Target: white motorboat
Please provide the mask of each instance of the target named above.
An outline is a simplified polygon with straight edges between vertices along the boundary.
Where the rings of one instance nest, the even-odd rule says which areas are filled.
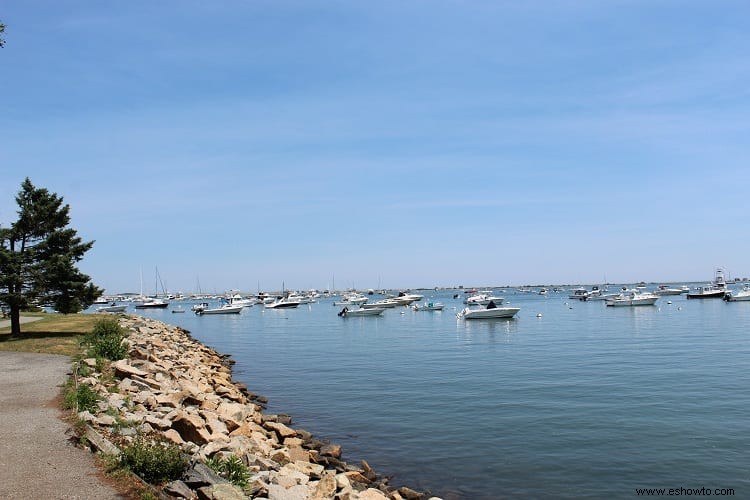
[[[719,298],[724,298],[727,292],[726,282],[725,281],[722,268],[717,268],[715,272],[715,276],[712,284],[700,286],[687,292],[687,298],[690,299]]]
[[[288,300],[299,302],[299,304],[309,304],[315,302],[315,299],[310,295],[306,295],[295,293],[288,295]]]
[[[265,303],[264,306],[267,309],[279,309],[296,308],[300,305],[299,301],[291,299],[290,297],[284,297],[278,299],[271,303]]]
[[[501,307],[478,309],[474,309],[467,307],[460,312],[457,316],[461,319],[484,319],[507,318],[512,318],[521,309],[516,307]]]
[[[687,292],[687,298],[691,299],[724,298],[727,292],[725,288],[718,288],[711,284],[706,284],[708,285],[699,286],[694,289]]]
[[[403,292],[399,292],[396,297],[392,297],[390,298],[398,303],[398,304],[407,306],[415,302],[422,300],[424,296],[417,294],[411,294]]]
[[[659,296],[652,293],[642,292],[635,290],[629,290],[621,293],[615,296],[606,299],[606,306],[641,306],[654,305],[657,300],[658,300]]]
[[[101,296],[94,300],[93,305],[109,304],[111,300],[106,297]]]
[[[365,309],[372,308],[392,308],[396,307],[403,306],[403,303],[395,299],[391,298],[383,299],[377,301],[373,303],[363,303],[360,307]]]
[[[108,312],[112,313],[123,312],[127,309],[127,305],[116,305],[113,301],[113,303],[107,306],[97,308],[97,312]]]
[[[445,308],[443,303],[438,303],[428,302],[423,305],[418,304],[414,304],[412,307],[414,311],[441,311]]]
[[[243,307],[242,305],[233,305],[228,303],[216,308],[208,308],[197,310],[195,314],[202,315],[228,314],[238,314],[242,311]]]
[[[209,304],[207,302],[203,302],[198,304],[194,304],[191,308],[192,311],[198,313],[204,310],[209,308]]]
[[[382,315],[385,310],[384,308],[361,308],[349,310],[348,307],[344,307],[344,309],[337,314],[341,317],[368,316],[378,316]]]
[[[343,300],[333,303],[334,306],[338,306],[341,305],[345,306],[354,305],[360,305],[366,303],[369,299],[365,296],[361,294],[356,293],[344,295]]]
[[[480,293],[469,297],[463,302],[469,306],[474,305],[487,305],[493,302],[497,305],[503,304],[504,298],[502,297],[495,296],[491,294]]]
[[[228,294],[226,298],[227,302],[232,305],[246,307],[252,307],[256,303],[255,299],[250,299],[242,297],[238,292],[233,294]]]
[[[571,299],[576,299],[584,301],[587,299],[589,293],[587,289],[582,287],[581,287],[574,289],[572,294],[570,294],[568,298]]]
[[[594,285],[590,291],[583,287],[579,287],[573,290],[573,293],[569,295],[569,299],[575,299],[583,301],[596,301],[605,300],[618,294],[608,294],[606,288],[602,289],[598,286]]]
[[[671,287],[662,284],[658,286],[658,287],[653,293],[660,296],[666,296],[679,295],[685,292],[684,291],[683,288],[677,288]]]
[[[729,302],[744,301],[750,301],[750,288],[746,285],[740,290],[735,291],[735,290],[730,291],[726,292],[725,297],[724,295],[724,300]]]
[[[591,291],[588,292],[584,300],[588,302],[591,301],[605,301],[611,298],[615,298],[620,294],[616,293],[608,293],[608,288],[603,290],[596,286],[593,286]],[[627,290],[627,288],[623,286],[623,290]]]

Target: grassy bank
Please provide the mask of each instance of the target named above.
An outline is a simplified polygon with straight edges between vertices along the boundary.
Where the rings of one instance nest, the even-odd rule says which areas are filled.
[[[26,317],[40,317],[35,322],[21,324],[21,338],[10,339],[10,326],[0,329],[0,351],[33,352],[73,356],[81,352],[79,344],[80,336],[90,332],[100,315],[92,314],[72,314],[68,315],[52,313],[31,313],[22,315]]]

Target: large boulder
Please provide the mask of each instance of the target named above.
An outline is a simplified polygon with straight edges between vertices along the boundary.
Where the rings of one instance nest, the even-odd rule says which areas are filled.
[[[324,446],[319,450],[321,455],[326,456],[332,457],[337,459],[341,457],[342,450],[340,445],[336,444],[328,444]]]
[[[198,498],[201,500],[243,500],[246,498],[241,489],[231,484],[217,484],[215,485],[202,487],[197,490]]]
[[[379,490],[373,488],[369,488],[359,493],[358,498],[360,500],[388,500],[388,497],[384,493]]]
[[[186,484],[193,489],[197,489],[204,486],[211,486],[211,485],[228,483],[228,481],[220,476],[205,464],[198,462],[192,468],[187,471],[182,480]]]
[[[308,488],[304,485],[298,485],[288,488],[275,484],[270,484],[267,489],[268,493],[268,500],[308,500],[309,496]]]
[[[251,414],[251,410],[247,405],[231,402],[223,402],[218,405],[215,411],[219,418],[223,420],[230,432],[238,428],[244,423],[247,416]]]
[[[312,499],[317,500],[325,500],[333,497],[337,489],[337,483],[334,472],[326,471],[323,475],[312,493]]]
[[[137,376],[144,377],[148,375],[148,373],[136,367],[129,364],[128,361],[123,359],[112,363],[111,366],[114,370],[115,376],[121,379],[135,375]]]
[[[205,427],[205,423],[201,417],[195,414],[191,414],[180,410],[172,421],[172,428],[178,432],[182,439],[201,445],[208,443],[211,435]]]
[[[294,437],[298,434],[296,431],[283,424],[276,422],[265,422],[264,425],[265,428],[276,432],[282,442],[286,438],[290,437]]]

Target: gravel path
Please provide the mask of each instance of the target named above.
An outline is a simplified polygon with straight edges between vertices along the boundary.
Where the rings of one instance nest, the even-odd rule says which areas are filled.
[[[70,369],[70,359],[65,356],[29,353],[0,352],[0,499],[7,499],[114,499],[124,498],[98,478],[93,456],[87,451],[77,448],[69,441],[66,431],[69,426],[59,418],[59,409],[54,401]]]

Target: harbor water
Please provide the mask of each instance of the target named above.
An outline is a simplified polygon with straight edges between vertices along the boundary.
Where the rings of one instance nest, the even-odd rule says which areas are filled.
[[[530,294],[504,290],[505,303],[522,308],[513,320],[457,320],[464,295],[447,290],[422,292],[427,300],[444,302],[446,308],[440,312],[389,309],[380,317],[338,317],[331,298],[294,309],[272,310],[256,305],[237,315],[196,316],[190,312],[173,314],[174,304],[164,310],[138,310],[140,314],[184,327],[197,339],[235,359],[234,378],[269,399],[268,413],[290,413],[294,426],[343,446],[344,460],[353,463],[365,458],[378,473],[392,477],[391,484],[404,484],[446,498],[581,498],[634,497],[638,488],[731,489],[740,497],[750,493],[750,303],[726,303],[718,299],[688,300],[683,296],[661,297],[654,306],[612,308],[601,302],[571,301],[566,293]]]

